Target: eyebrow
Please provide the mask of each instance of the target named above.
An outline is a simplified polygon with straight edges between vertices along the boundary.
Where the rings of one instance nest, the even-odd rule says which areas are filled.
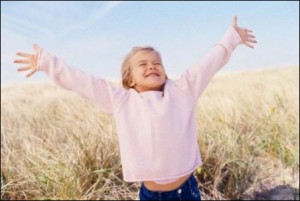
[[[147,60],[141,60],[136,62],[137,64],[145,62],[147,62]],[[154,60],[151,62],[161,62],[161,60]]]
[[[136,62],[139,63],[148,62],[145,60],[141,60],[139,61]]]

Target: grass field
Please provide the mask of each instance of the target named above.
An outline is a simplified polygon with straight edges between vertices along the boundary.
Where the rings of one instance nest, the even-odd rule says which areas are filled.
[[[108,200],[131,199],[136,199],[140,183],[127,183],[123,181],[116,128],[113,118],[97,111],[94,105],[72,92],[61,89],[49,81],[37,82],[1,84],[1,199],[104,199]],[[246,71],[223,75],[218,73],[200,98],[197,106],[198,142],[200,147],[203,163],[195,172],[202,195],[202,199],[255,199],[259,197],[277,196],[290,197],[293,191],[299,191],[299,65],[290,67],[264,70]],[[273,192],[278,188],[289,189],[285,196]]]

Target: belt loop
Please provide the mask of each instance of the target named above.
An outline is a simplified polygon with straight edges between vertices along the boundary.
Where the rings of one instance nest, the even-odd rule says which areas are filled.
[[[191,181],[192,183],[191,179],[192,181],[193,173],[188,179],[188,184],[189,188],[192,186]]]
[[[162,193],[160,192],[158,192],[158,200],[162,200]]]

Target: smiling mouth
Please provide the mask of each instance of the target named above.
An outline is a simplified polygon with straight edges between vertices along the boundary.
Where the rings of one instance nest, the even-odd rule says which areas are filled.
[[[159,74],[155,73],[151,73],[147,75],[146,76],[146,77],[150,77],[154,76],[155,77],[159,77]]]

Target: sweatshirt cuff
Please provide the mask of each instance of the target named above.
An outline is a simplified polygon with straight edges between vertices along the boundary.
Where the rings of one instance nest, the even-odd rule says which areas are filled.
[[[227,52],[231,53],[238,45],[242,44],[242,40],[238,33],[236,31],[232,26],[230,26],[225,33],[223,37],[216,45],[220,45],[224,47],[227,51]]]
[[[47,54],[43,48],[40,48],[38,52],[38,56],[37,67],[37,71],[45,71],[46,65],[47,58],[46,58],[48,54],[48,52]]]

